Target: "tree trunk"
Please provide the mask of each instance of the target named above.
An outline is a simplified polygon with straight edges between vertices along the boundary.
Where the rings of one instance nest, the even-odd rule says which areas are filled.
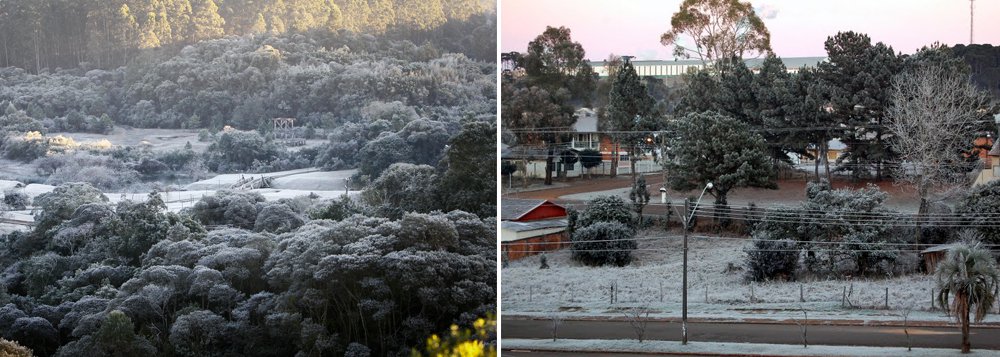
[[[825,172],[827,180],[832,182],[831,178],[829,160],[828,155],[829,149],[829,145],[828,141],[824,141],[821,146],[822,148],[822,155],[825,168]]]
[[[629,152],[630,166],[633,186],[637,180],[636,163],[637,153],[637,148],[633,145],[632,145]]]
[[[523,159],[524,169],[522,172],[522,187],[527,189],[528,185],[528,180],[527,169],[528,161],[527,159]]]
[[[920,193],[920,202],[916,219],[916,225],[915,244],[914,248],[918,251],[920,250],[920,244],[922,240],[922,231],[923,225],[922,225],[928,206],[927,200],[925,197],[926,193],[926,189],[921,184]]]
[[[619,161],[619,157],[618,148],[619,146],[617,141],[616,140],[613,146],[612,159],[612,166],[611,170],[610,175],[611,178],[615,178],[617,175],[617,169]]]
[[[815,155],[814,162],[814,169],[816,181],[818,182],[820,181],[819,166],[820,162],[819,151],[817,147],[816,157]]]
[[[956,303],[960,305],[959,318],[961,320],[962,346],[961,353],[970,353],[971,349],[971,346],[969,338],[969,314],[970,306],[968,303],[966,294],[956,294]]]
[[[554,157],[553,159],[554,150],[553,146],[549,143],[546,159],[545,172],[545,176],[544,185],[552,185],[552,170],[554,166]]]
[[[719,189],[717,185],[715,190],[716,197],[714,210],[715,214],[716,223],[721,227],[727,227],[729,224],[729,209],[727,199],[728,190]]]

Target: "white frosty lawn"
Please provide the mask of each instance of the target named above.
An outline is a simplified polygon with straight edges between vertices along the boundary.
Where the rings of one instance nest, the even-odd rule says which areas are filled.
[[[900,347],[874,347],[810,345],[807,349],[800,345],[790,345],[743,343],[690,342],[686,345],[673,341],[647,341],[640,343],[635,340],[604,340],[560,339],[556,341],[535,339],[502,339],[499,344],[504,351],[521,350],[587,352],[659,353],[713,355],[734,355],[745,356],[750,355],[773,356],[888,356],[1000,356],[1000,351],[974,350],[969,354],[962,354],[956,349],[916,348],[910,351]]]
[[[268,173],[262,175],[275,177],[273,188],[248,190],[247,192],[257,192],[270,202],[285,198],[293,198],[315,194],[318,200],[338,198],[346,193],[351,197],[357,197],[362,191],[344,191],[344,179],[354,174],[357,170],[319,171],[315,168]],[[203,197],[214,195],[219,189],[228,189],[242,176],[258,176],[262,174],[224,174],[188,185],[188,190],[160,192],[168,211],[176,212],[192,206]],[[111,203],[116,203],[124,199],[135,201],[145,201],[149,192],[122,193],[114,192],[105,192]],[[39,195],[53,191],[56,186],[40,184],[29,184],[20,190],[32,200]],[[29,210],[7,212],[7,218],[22,220],[33,220],[33,212]],[[5,188],[11,188],[20,183],[16,181],[0,180],[0,195]]]
[[[920,274],[881,279],[825,280],[801,282],[746,283],[742,271],[726,272],[727,265],[742,266],[744,259],[742,250],[747,241],[743,239],[714,239],[692,238],[690,242],[689,263],[689,314],[694,318],[742,320],[802,318],[801,308],[808,311],[810,320],[821,319],[879,321],[901,321],[900,311],[908,307],[913,309],[909,320],[920,321],[952,321],[942,311],[930,311],[934,280],[932,276]],[[679,237],[639,241],[639,249],[634,253],[635,261],[627,267],[592,267],[582,266],[572,261],[569,248],[547,254],[550,269],[540,271],[538,256],[513,261],[501,273],[502,289],[501,294],[503,314],[542,317],[553,315],[568,317],[622,317],[621,307],[640,306],[652,309],[650,317],[671,318],[680,317],[682,292],[682,241]],[[846,287],[850,292],[849,300],[853,307],[841,308],[842,296]],[[666,235],[662,230],[644,232],[640,237]],[[612,304],[610,294],[611,284],[616,284],[617,300]],[[987,316],[986,323],[998,323],[1000,319],[995,313]],[[889,310],[884,309],[887,286],[889,290]],[[668,251],[642,251],[649,248],[664,249]],[[805,302],[800,302],[800,285]]]
[[[345,186],[345,180],[354,174],[357,170],[321,171],[316,168],[300,169],[276,172],[251,174],[247,173],[223,174],[189,184],[184,188],[191,191],[228,189],[243,178],[247,178],[265,176],[273,178],[273,188],[308,190],[343,190]]]

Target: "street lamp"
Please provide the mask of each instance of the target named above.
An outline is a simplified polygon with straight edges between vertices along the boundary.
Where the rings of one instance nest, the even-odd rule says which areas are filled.
[[[682,220],[683,230],[683,262],[682,285],[682,344],[686,345],[688,340],[687,333],[687,311],[688,285],[687,281],[688,261],[688,234],[690,222],[696,212],[701,200],[708,189],[713,189],[713,183],[708,182],[705,186],[702,192],[691,211],[690,214],[686,213],[689,203],[689,199],[685,197],[684,206],[685,213],[680,215]]]

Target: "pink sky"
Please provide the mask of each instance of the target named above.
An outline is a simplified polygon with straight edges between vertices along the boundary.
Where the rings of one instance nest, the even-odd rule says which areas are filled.
[[[768,0],[751,1],[771,33],[772,50],[780,57],[826,56],[823,44],[827,37],[842,31],[854,31],[868,34],[874,43],[880,41],[892,46],[896,52],[910,53],[935,41],[950,45],[969,43],[969,0],[881,0],[875,1],[853,0],[820,1],[814,0]],[[501,51],[525,51],[528,43],[544,31],[546,26],[565,26],[571,28],[573,40],[581,42],[590,60],[603,60],[611,53],[636,56],[640,59],[672,59],[671,49],[658,43],[660,35],[669,29],[670,16],[679,9],[680,0],[500,0]],[[1000,45],[1000,0],[976,0],[974,42]]]

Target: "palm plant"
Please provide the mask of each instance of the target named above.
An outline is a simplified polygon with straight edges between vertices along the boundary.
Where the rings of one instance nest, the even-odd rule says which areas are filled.
[[[979,323],[994,305],[1000,284],[1000,275],[997,271],[994,258],[989,251],[981,246],[979,242],[963,242],[955,246],[947,253],[946,257],[938,266],[935,273],[939,290],[938,301],[942,307],[948,307],[949,314],[954,314],[961,325],[962,339],[962,353],[969,353],[971,348],[969,339],[970,309],[975,306],[974,320]],[[949,295],[954,295],[954,299],[949,303]]]

